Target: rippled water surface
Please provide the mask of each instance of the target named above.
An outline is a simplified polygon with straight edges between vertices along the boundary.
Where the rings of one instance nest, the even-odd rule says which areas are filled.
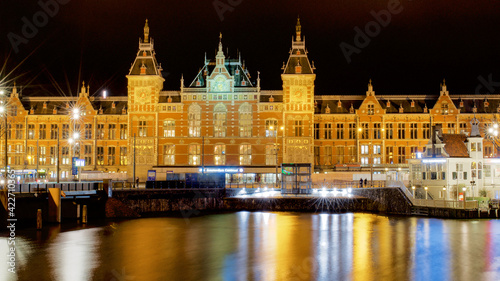
[[[500,220],[447,220],[423,218],[390,217],[367,214],[333,214],[238,212],[236,213],[210,215],[188,219],[180,218],[145,218],[86,228],[51,227],[41,232],[34,230],[20,230],[16,231],[17,251],[17,275],[7,272],[7,243],[3,234],[0,243],[2,269],[0,280],[227,280],[500,280]]]

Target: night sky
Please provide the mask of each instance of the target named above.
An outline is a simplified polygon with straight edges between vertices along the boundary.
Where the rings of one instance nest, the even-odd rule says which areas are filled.
[[[470,1],[403,0],[399,2],[398,13],[392,14],[390,22],[377,33],[348,63],[340,47],[341,42],[354,46],[355,28],[364,29],[374,18],[371,13],[387,10],[394,0],[305,0],[301,1],[283,0],[185,0],[181,1],[83,0],[59,0],[59,11],[42,23],[37,32],[18,46],[18,53],[12,48],[9,35],[22,36],[23,16],[33,23],[33,16],[43,10],[36,1],[20,0],[2,0],[0,4],[0,62],[3,67],[0,76],[1,86],[11,86],[13,78],[23,88],[23,95],[75,95],[82,80],[90,82],[91,93],[96,94],[106,88],[111,95],[126,95],[126,75],[138,49],[138,38],[142,37],[144,22],[148,17],[158,61],[164,66],[165,90],[178,90],[182,72],[188,85],[203,64],[204,52],[213,59],[218,42],[219,32],[223,33],[224,49],[229,48],[229,55],[234,58],[240,50],[254,79],[260,70],[263,90],[281,90],[281,65],[287,60],[297,16],[300,15],[310,59],[317,68],[316,95],[349,94],[365,94],[367,81],[372,78],[376,94],[438,94],[441,81],[445,77],[451,94],[473,94],[480,83],[479,76],[497,81],[493,93],[500,93],[500,1]],[[221,9],[229,8],[221,17],[214,6],[215,1]],[[50,3],[57,0],[41,0]]]

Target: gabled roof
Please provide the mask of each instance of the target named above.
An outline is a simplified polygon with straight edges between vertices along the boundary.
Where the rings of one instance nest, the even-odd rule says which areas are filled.
[[[449,157],[469,157],[469,155],[467,147],[465,143],[467,139],[467,137],[463,134],[443,134],[442,137],[443,143],[445,144],[444,148]]]

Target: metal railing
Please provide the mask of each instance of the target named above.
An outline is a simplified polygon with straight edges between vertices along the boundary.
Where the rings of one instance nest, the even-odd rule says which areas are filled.
[[[79,183],[30,183],[16,184],[12,192],[17,193],[40,193],[47,192],[49,188],[61,188],[61,191],[84,191],[97,190],[101,183],[97,182],[83,182]]]
[[[434,200],[418,199],[414,199],[414,206],[425,207],[446,208],[475,210],[479,208],[479,206],[478,201],[466,201],[444,200]]]

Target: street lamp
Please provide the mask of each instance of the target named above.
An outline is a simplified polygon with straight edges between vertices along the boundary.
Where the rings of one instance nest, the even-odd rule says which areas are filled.
[[[412,191],[413,197],[415,200],[415,188],[417,187],[413,186],[412,187]]]
[[[425,198],[427,201],[428,197],[428,187],[424,187],[425,191]]]
[[[445,187],[443,187],[443,200],[446,200],[447,194],[446,195],[447,188]]]
[[[496,120],[495,120],[493,124],[486,128],[485,135],[486,139],[490,140],[493,144],[496,149],[496,153],[497,155],[499,150],[500,152],[500,126]]]

